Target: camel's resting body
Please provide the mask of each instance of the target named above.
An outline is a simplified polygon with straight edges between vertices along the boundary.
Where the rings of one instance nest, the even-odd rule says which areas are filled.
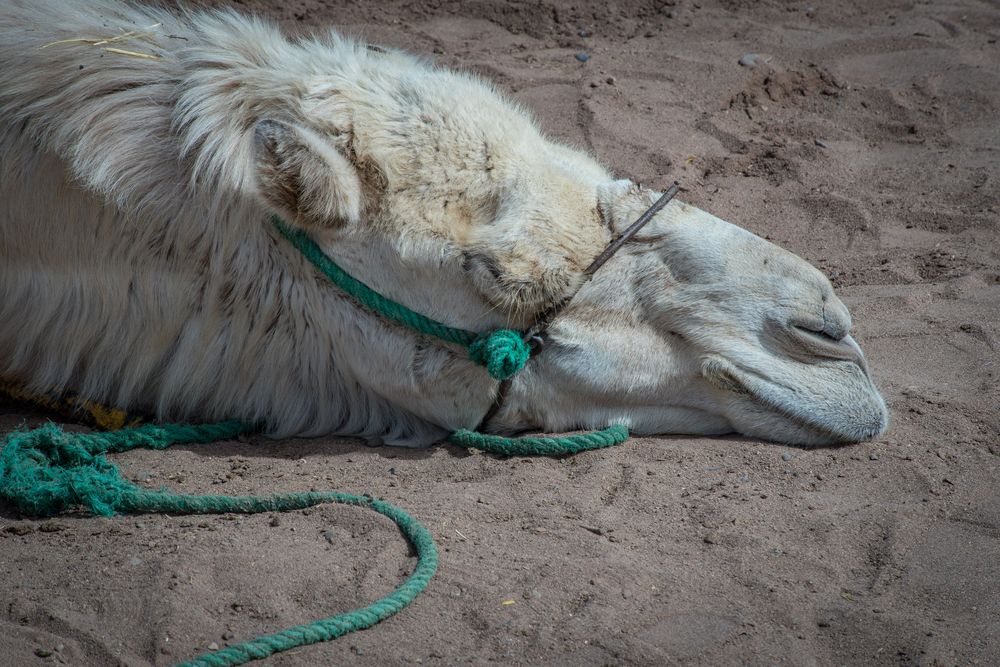
[[[582,269],[656,194],[614,179],[588,156],[545,139],[524,112],[475,78],[437,69],[401,53],[372,49],[331,34],[292,42],[271,25],[229,12],[179,14],[107,0],[0,0],[0,377],[42,391],[70,389],[86,398],[168,419],[251,421],[276,434],[354,433],[400,443],[429,443],[451,429],[475,426],[492,403],[497,384],[455,348],[429,342],[358,307],[325,281],[277,234],[268,220],[274,213],[309,232],[340,264],[379,291],[430,317],[473,331],[524,326],[582,285]],[[742,432],[804,443],[869,437],[885,428],[885,410],[849,340],[850,320],[823,278],[799,259],[696,209],[673,203],[651,226],[646,245],[621,254],[579,293],[550,331],[551,347],[520,374],[491,429],[600,427],[618,421],[642,432]],[[840,345],[837,365],[788,360],[776,345],[762,347],[742,329],[765,330],[758,314],[781,310],[782,327],[792,320],[788,304],[807,301],[813,328]],[[783,380],[760,384],[775,368]],[[725,366],[736,354],[747,363]]]

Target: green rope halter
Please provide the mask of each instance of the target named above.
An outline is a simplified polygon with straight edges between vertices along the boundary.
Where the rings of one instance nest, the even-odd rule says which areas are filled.
[[[486,368],[492,378],[502,381],[511,377],[523,368],[530,356],[531,351],[522,334],[510,329],[499,329],[487,334],[479,334],[465,330],[451,327],[430,319],[378,293],[346,272],[324,253],[304,231],[287,226],[278,216],[272,216],[272,222],[284,238],[288,241],[325,276],[335,285],[361,305],[386,319],[414,330],[466,348],[472,361]]]
[[[472,361],[486,368],[492,378],[504,382],[525,367],[532,350],[525,342],[528,336],[510,329],[499,329],[487,334],[480,334],[444,325],[383,296],[346,272],[322,251],[304,231],[290,227],[277,216],[272,216],[272,222],[281,235],[287,240],[328,279],[362,306],[389,320],[414,330],[467,348]],[[449,434],[448,441],[457,445],[503,455],[563,455],[620,444],[628,438],[627,427],[615,425],[604,430],[565,437],[530,437],[514,438],[482,434],[462,429]],[[609,248],[617,249],[626,240],[677,192],[674,186]],[[612,253],[606,250],[586,271],[589,277]]]

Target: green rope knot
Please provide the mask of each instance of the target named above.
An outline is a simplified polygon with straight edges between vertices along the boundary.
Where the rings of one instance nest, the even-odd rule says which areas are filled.
[[[470,358],[475,363],[485,367],[492,378],[501,381],[507,380],[523,368],[530,357],[531,351],[519,332],[508,329],[500,329],[488,334],[482,334],[469,346]]]

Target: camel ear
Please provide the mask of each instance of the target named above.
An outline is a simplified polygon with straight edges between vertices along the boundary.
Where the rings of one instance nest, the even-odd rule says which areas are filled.
[[[266,202],[291,224],[303,227],[314,226],[338,226],[360,222],[363,205],[363,190],[358,174],[354,166],[330,144],[311,131],[272,120],[262,120],[255,127],[256,149],[256,169],[259,192]]]

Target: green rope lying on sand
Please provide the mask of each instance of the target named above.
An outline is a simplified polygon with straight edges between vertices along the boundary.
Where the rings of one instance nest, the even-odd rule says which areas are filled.
[[[255,496],[188,495],[144,489],[129,482],[104,455],[138,448],[163,449],[177,443],[209,443],[253,431],[253,426],[233,421],[206,425],[143,425],[110,432],[68,433],[51,423],[31,431],[18,431],[7,435],[0,453],[0,496],[26,515],[44,517],[80,508],[102,516],[129,513],[205,514],[289,511],[326,503],[337,503],[369,508],[393,520],[414,548],[418,559],[413,573],[392,593],[363,608],[294,627],[205,654],[182,664],[186,667],[226,667],[241,664],[312,643],[332,640],[351,632],[368,628],[401,611],[423,591],[436,571],[439,556],[430,532],[404,511],[380,499],[337,492],[305,492]],[[629,436],[626,427],[614,426],[603,431],[559,438],[542,437],[507,438],[460,430],[449,436],[452,443],[504,455],[550,455],[567,454],[619,444]]]
[[[479,449],[491,453],[510,456],[552,456],[573,454],[589,450],[598,449],[620,444],[629,438],[629,431],[624,425],[614,425],[604,430],[560,437],[527,437],[511,438],[461,429],[454,432],[448,437],[449,442],[463,447]]]
[[[437,569],[438,553],[429,531],[405,512],[389,503],[369,497],[335,492],[309,492],[256,496],[185,495],[142,489],[124,479],[116,467],[101,455],[141,447],[160,449],[181,442],[205,443],[233,437],[253,429],[237,421],[210,425],[147,425],[106,433],[67,433],[52,424],[27,432],[16,432],[7,436],[0,456],[0,496],[13,503],[21,512],[34,516],[47,516],[82,507],[98,515],[159,512],[177,514],[226,513],[252,513],[296,510],[324,503],[337,503],[369,508],[393,520],[416,550],[417,564],[411,575],[393,592],[363,608],[294,627],[205,654],[183,664],[187,667],[223,667],[241,664],[304,645],[329,640],[370,627],[402,610],[425,588]]]

